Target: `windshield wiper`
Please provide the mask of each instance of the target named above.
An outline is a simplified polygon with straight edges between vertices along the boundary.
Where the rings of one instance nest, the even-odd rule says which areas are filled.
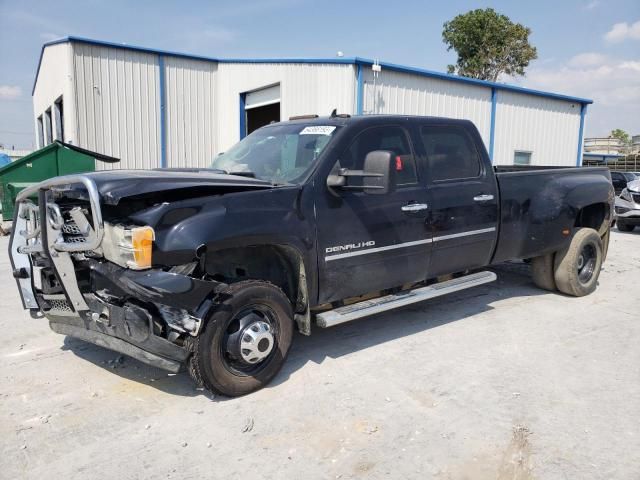
[[[217,173],[221,173],[227,175],[231,175],[257,179],[255,172],[249,171],[227,171],[223,169],[215,168],[208,169],[214,171]],[[293,184],[289,182],[270,180],[267,181],[273,186],[288,186]]]
[[[256,178],[256,176],[255,172],[249,171],[239,171],[235,172],[231,171],[233,172],[226,172],[227,174],[232,175],[251,178]]]
[[[217,168],[208,168],[208,170],[210,170],[216,173],[218,173],[226,175],[230,175],[246,177],[251,178],[256,178],[256,176],[254,172],[248,171],[237,171],[231,172],[223,169]]]

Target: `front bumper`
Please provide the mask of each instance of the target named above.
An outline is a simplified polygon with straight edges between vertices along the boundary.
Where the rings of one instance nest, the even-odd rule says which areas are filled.
[[[89,178],[80,175],[49,180],[22,192],[17,201],[16,208],[17,212],[9,248],[11,263],[24,307],[35,313],[42,312],[55,332],[75,337],[131,356],[141,361],[173,372],[177,371],[189,355],[189,338],[198,334],[219,290],[224,284],[196,279],[189,276],[157,269],[135,271],[120,267],[101,258],[100,250],[103,234],[102,218],[97,190]],[[71,243],[65,242],[65,225],[63,216],[50,189],[63,187],[70,184],[84,184],[91,200],[89,209],[72,209],[73,227],[83,232],[86,241]],[[38,194],[38,205],[28,198]]]
[[[122,338],[97,330],[95,324],[86,324],[79,316],[59,317],[48,315],[50,327],[56,333],[77,338],[84,341],[127,355],[147,364],[175,373],[179,372],[189,353],[187,349],[178,347],[170,342],[162,348],[146,345],[142,347],[133,343],[127,338]],[[174,352],[167,352],[170,348]],[[160,351],[166,354],[161,356]]]
[[[220,284],[193,279],[189,277],[160,270],[131,271],[107,262],[89,261],[83,267],[89,270],[90,293],[83,293],[84,302],[89,306],[87,311],[73,311],[62,295],[48,295],[37,289],[34,293],[36,301],[55,332],[75,337],[131,356],[145,363],[174,372],[178,371],[190,353],[187,338],[197,335],[212,303]]]
[[[615,213],[616,219],[620,218],[624,219],[625,223],[631,224],[640,225],[640,203],[629,201],[624,199],[620,197],[617,197],[615,203]],[[638,195],[636,192],[634,195]]]

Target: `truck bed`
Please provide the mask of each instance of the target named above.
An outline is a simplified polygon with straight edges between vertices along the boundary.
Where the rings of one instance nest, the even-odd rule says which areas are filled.
[[[558,169],[568,170],[583,169],[588,167],[578,167],[556,166],[532,165],[500,165],[496,166],[492,166],[495,173],[516,172],[534,171],[541,170],[560,170]]]
[[[497,244],[492,263],[498,263],[506,260],[529,258],[561,249],[566,242],[568,236],[562,231],[574,227],[577,209],[587,207],[597,201],[601,203],[603,198],[608,198],[612,189],[609,169],[605,167],[568,167],[526,166],[495,166],[494,170],[500,191],[500,225]],[[603,212],[605,216],[610,216],[612,212]]]

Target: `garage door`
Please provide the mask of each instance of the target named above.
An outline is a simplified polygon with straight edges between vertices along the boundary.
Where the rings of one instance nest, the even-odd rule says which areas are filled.
[[[245,110],[256,108],[280,102],[280,84],[246,93],[245,104]]]
[[[271,123],[280,121],[280,85],[275,85],[245,93],[244,106],[244,131],[242,131],[242,136],[248,135],[257,129]]]

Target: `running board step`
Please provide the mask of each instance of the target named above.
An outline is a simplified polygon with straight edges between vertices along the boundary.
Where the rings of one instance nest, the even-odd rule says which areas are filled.
[[[315,318],[318,326],[322,328],[326,328],[349,321],[394,309],[451,293],[495,281],[497,277],[494,272],[484,271],[415,289],[360,302],[317,314]]]

